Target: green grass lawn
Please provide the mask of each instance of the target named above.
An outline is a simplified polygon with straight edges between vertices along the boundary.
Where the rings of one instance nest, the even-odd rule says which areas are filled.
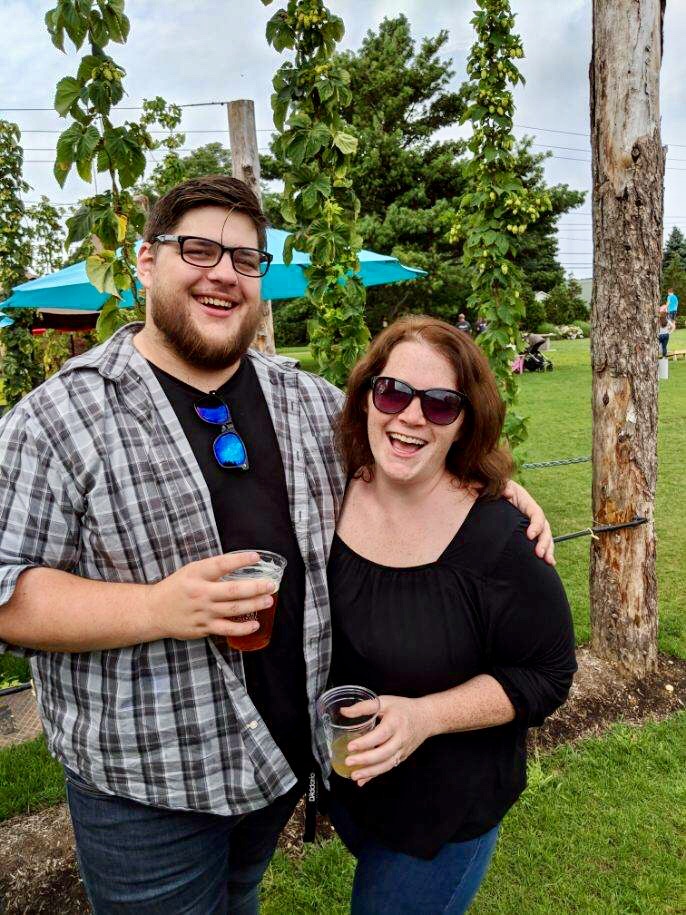
[[[686,874],[686,712],[668,721],[639,728],[617,727],[603,739],[584,742],[574,748],[565,747],[533,763],[529,788],[504,820],[501,836],[490,871],[469,915],[541,915],[581,913],[585,915],[673,915],[684,912]],[[278,854],[267,875],[263,893],[263,915],[346,915],[354,864],[338,840],[309,848],[302,861],[295,862]]]

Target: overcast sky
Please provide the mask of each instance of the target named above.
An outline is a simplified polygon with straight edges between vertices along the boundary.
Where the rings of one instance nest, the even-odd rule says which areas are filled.
[[[162,95],[167,101],[182,104],[253,97],[260,145],[267,144],[272,123],[270,106],[271,78],[283,58],[268,46],[264,37],[265,24],[280,3],[265,8],[258,0],[168,0],[127,0],[126,11],[132,23],[127,45],[111,45],[110,53],[128,72],[124,83],[128,98],[120,104],[139,105],[142,99]],[[521,67],[527,81],[516,93],[516,133],[533,135],[538,149],[550,148],[555,156],[545,164],[547,181],[590,190],[588,71],[591,45],[591,0],[511,0],[526,55]],[[29,201],[45,193],[54,203],[72,203],[92,190],[77,177],[71,175],[62,191],[51,174],[55,141],[64,124],[52,109],[55,83],[64,75],[75,75],[80,54],[61,54],[51,43],[42,19],[53,3],[36,0],[0,0],[0,116],[20,125],[25,153],[25,178],[32,185]],[[675,224],[686,227],[686,0],[669,0],[667,5],[661,98],[663,143],[669,146],[665,193],[666,233]],[[474,8],[470,0],[330,0],[330,5],[346,22],[345,47],[357,48],[368,29],[376,27],[384,17],[406,13],[416,40],[446,28],[450,36],[444,55],[453,59],[455,89],[464,77],[464,60],[474,37],[469,22]],[[559,241],[562,264],[581,278],[591,274],[591,232],[589,199],[582,207],[561,219]],[[186,149],[216,140],[228,143],[225,109],[219,105],[185,109],[182,127],[186,132]],[[10,110],[46,107],[44,111]]]

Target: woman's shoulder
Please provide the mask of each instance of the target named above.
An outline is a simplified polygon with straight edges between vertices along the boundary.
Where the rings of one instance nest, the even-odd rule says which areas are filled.
[[[466,520],[450,548],[446,551],[445,558],[457,560],[461,566],[467,566],[476,574],[489,575],[498,564],[505,551],[510,547],[514,539],[526,549],[526,544],[530,543],[526,535],[529,520],[511,503],[502,497],[493,499],[480,499],[475,502]]]

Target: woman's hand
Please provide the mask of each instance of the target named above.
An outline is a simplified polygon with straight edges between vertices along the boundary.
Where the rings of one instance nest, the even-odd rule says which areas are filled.
[[[550,565],[555,565],[553,536],[550,526],[542,509],[524,487],[509,479],[504,489],[502,495],[514,505],[519,511],[530,519],[530,523],[527,529],[527,535],[530,540],[537,539],[535,550],[536,555],[544,560]]]
[[[370,732],[350,742],[345,764],[355,768],[351,776],[360,787],[374,777],[388,771],[410,756],[433,732],[431,715],[426,700],[386,695],[379,697],[379,724]],[[370,701],[355,704],[344,712],[351,717],[373,714],[376,710],[376,702]]]

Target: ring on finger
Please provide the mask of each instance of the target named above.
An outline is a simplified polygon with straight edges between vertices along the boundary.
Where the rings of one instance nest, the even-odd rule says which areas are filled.
[[[397,767],[401,761],[401,753],[398,751],[394,756],[392,761],[393,767]]]

